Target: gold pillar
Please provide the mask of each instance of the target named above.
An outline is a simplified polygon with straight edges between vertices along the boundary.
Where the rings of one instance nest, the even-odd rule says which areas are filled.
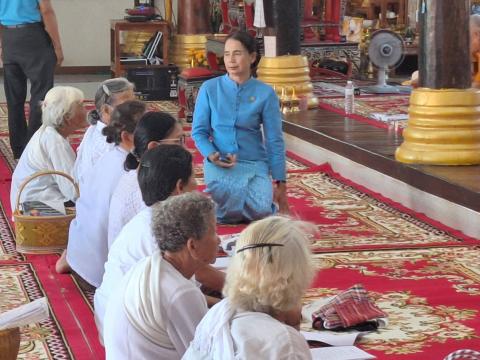
[[[294,87],[297,97],[308,97],[308,108],[314,108],[318,106],[318,99],[313,93],[313,87],[309,73],[308,61],[306,57],[301,55],[286,55],[274,57],[262,57],[257,68],[257,73],[258,79],[270,85],[276,89],[277,95],[280,96],[283,88],[290,92]]]
[[[467,165],[480,164],[480,90],[474,89],[440,89],[418,88],[413,91],[410,100],[408,127],[403,131],[404,143],[396,150],[395,157],[399,162],[438,165]]]

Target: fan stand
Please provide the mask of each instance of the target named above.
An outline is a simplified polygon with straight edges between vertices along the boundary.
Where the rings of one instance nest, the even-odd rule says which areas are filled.
[[[410,94],[412,89],[409,86],[389,85],[386,82],[386,75],[388,70],[387,66],[382,68],[379,68],[377,78],[377,83],[376,85],[361,87],[361,91],[368,93],[377,94]]]

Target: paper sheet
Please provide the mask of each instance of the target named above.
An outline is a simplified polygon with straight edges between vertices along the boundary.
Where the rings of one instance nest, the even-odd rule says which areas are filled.
[[[27,325],[32,323],[36,323],[45,320],[49,315],[49,311],[47,299],[44,297],[34,301],[20,306],[14,309],[8,311],[0,315],[0,330],[5,329],[19,327]]]
[[[356,340],[360,333],[358,332],[343,333],[323,332],[318,331],[316,332],[311,332],[301,331],[301,333],[307,341],[317,341],[325,343],[334,346],[350,346],[354,344]]]
[[[337,347],[328,347],[311,349],[312,357],[313,360],[360,360],[375,359],[376,357],[354,346],[339,346]]]

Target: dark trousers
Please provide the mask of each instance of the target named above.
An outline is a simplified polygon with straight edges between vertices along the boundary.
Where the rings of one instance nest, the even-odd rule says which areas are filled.
[[[46,94],[53,86],[53,80],[56,61],[56,56],[50,38],[44,29],[41,23],[32,26],[12,29],[6,28],[2,30],[2,51],[4,75],[4,87],[6,96],[8,112],[8,122],[10,138],[10,145],[15,158],[19,158],[30,138],[41,125],[41,110],[40,105]],[[24,107],[27,93],[27,79],[31,82],[30,98],[30,112],[28,126],[25,117]]]

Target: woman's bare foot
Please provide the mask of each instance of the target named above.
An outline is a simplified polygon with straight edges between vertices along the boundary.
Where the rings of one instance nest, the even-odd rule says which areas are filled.
[[[67,250],[64,250],[60,258],[57,260],[55,268],[56,272],[61,274],[68,273],[71,271],[71,268],[67,262],[66,258]]]

